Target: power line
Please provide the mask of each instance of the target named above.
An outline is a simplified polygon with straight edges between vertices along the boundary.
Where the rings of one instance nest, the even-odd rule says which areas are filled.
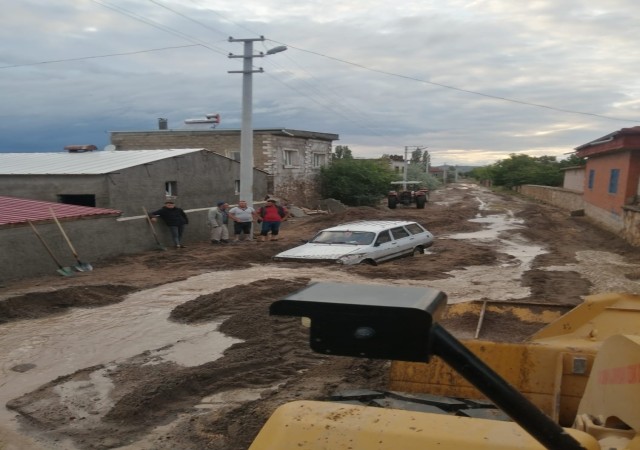
[[[560,112],[583,115],[617,121],[630,122],[637,123],[637,120],[607,116],[598,114],[561,108],[504,97],[488,94],[482,92],[465,89],[430,81],[408,76],[373,68],[356,63],[309,50],[304,49],[280,42],[271,40],[273,42],[282,45],[286,45],[297,50],[319,56],[356,67],[373,72],[422,83],[436,86],[456,91],[480,96],[497,100],[509,102],[534,107],[543,108]]]
[[[18,64],[6,66],[0,66],[0,69],[5,69],[40,65],[64,62],[77,61],[118,56],[125,56],[160,51],[193,47],[201,47],[201,44],[192,44],[190,45],[176,46],[136,51],[132,52],[119,53],[99,55],[53,60],[43,61],[32,63]]]
[[[224,33],[199,21],[189,17],[155,0],[149,0],[150,2],[171,12],[185,19],[195,23],[207,29],[226,36],[226,33]]]
[[[163,31],[191,42],[198,43],[204,47],[214,52],[227,56],[227,52],[223,49],[217,48],[204,41],[172,28],[161,24],[121,7],[115,6],[99,0],[91,0],[94,2],[102,6],[117,12],[135,20]]]

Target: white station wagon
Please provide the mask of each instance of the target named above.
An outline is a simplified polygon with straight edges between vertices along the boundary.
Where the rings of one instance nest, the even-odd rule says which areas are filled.
[[[433,244],[434,236],[418,223],[409,221],[358,221],[340,225],[322,230],[315,237],[305,244],[280,253],[274,256],[275,261],[330,261],[347,265],[366,263],[374,265],[378,263],[403,256],[421,254]]]

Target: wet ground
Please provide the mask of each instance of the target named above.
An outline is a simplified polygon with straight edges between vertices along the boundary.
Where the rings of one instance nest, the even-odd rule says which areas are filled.
[[[268,305],[273,301],[314,281],[360,282],[369,284],[429,286],[446,292],[451,304],[481,300],[549,304],[548,308],[537,306],[530,316],[518,317],[487,313],[481,338],[508,341],[522,340],[562,312],[557,305],[576,305],[589,293],[612,291],[640,292],[640,257],[637,251],[612,234],[593,227],[585,218],[571,217],[564,211],[515,196],[497,195],[476,186],[460,184],[435,192],[425,209],[354,208],[342,213],[293,219],[284,224],[282,241],[221,247],[196,242],[181,250],[157,251],[106,261],[94,262],[95,270],[70,278],[47,277],[11,283],[0,290],[0,449],[245,449],[276,406],[292,399],[324,399],[334,390],[347,387],[383,388],[388,362],[315,355],[308,349],[307,332],[298,319],[268,316]],[[337,266],[271,262],[271,257],[324,227],[352,220],[393,218],[418,220],[438,238],[427,254],[373,266]],[[460,338],[472,338],[477,322],[477,315],[449,315],[443,323]]]

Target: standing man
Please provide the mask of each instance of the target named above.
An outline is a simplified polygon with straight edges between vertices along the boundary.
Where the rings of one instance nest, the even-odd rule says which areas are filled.
[[[247,201],[240,200],[238,205],[230,210],[228,214],[230,219],[234,222],[234,233],[235,235],[234,242],[239,242],[240,235],[243,235],[242,240],[244,241],[251,238],[251,231],[254,219],[257,219],[257,214],[254,208],[247,205]]]
[[[259,242],[264,242],[267,238],[269,232],[271,232],[271,236],[270,240],[277,241],[281,222],[287,219],[289,215],[288,210],[283,206],[277,205],[276,200],[271,198],[269,198],[264,206],[259,209],[259,217],[258,221],[262,220],[262,225]]]
[[[170,199],[167,199],[164,206],[160,209],[149,214],[152,221],[156,222],[158,218],[162,219],[169,229],[175,246],[177,248],[185,248],[182,244],[182,238],[185,228],[189,221],[187,216],[183,209],[176,207],[174,201]]]
[[[213,207],[208,212],[208,223],[210,227],[210,232],[211,244],[229,243],[228,218],[228,204],[223,201],[217,202],[217,207]]]

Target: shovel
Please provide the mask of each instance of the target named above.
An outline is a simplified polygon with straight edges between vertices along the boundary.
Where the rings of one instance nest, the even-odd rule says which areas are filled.
[[[52,208],[49,208],[53,218],[61,232],[69,247],[72,253],[75,258],[77,263],[74,267],[78,272],[90,271],[94,270],[91,264],[80,261],[77,253],[75,249],[63,228],[56,216]]]
[[[144,213],[151,230],[159,250],[166,251],[166,247],[163,246],[160,241],[155,230],[155,228],[147,211],[145,207],[141,207]]]
[[[47,251],[58,267],[57,271],[60,275],[67,276],[71,276],[74,274],[73,270],[69,267],[63,267],[52,251],[51,249],[40,234],[35,227],[31,222],[32,221],[27,221],[40,241],[43,245]]]

